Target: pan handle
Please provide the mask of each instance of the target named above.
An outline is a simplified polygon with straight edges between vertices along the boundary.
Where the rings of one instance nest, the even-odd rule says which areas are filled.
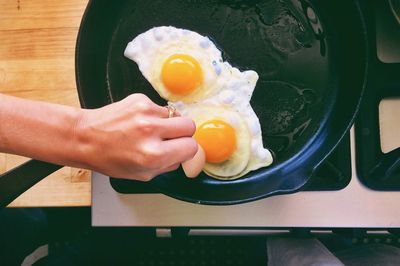
[[[41,161],[35,160],[30,160],[0,175],[0,209],[4,208],[20,195],[41,180],[52,173],[63,167],[63,166],[53,164]]]

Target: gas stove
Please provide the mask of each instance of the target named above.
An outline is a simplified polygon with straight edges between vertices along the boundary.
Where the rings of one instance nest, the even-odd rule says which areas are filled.
[[[138,182],[114,180],[97,173],[93,173],[92,182],[92,225],[97,226],[148,226],[162,228],[178,227],[203,228],[244,228],[331,227],[350,227],[387,228],[400,227],[400,164],[400,76],[400,13],[394,0],[378,1],[374,14],[367,21],[368,27],[376,29],[376,42],[371,46],[377,50],[376,60],[368,76],[366,93],[370,96],[363,102],[355,124],[334,151],[314,173],[304,191],[293,194],[276,196],[244,204],[229,206],[207,206],[184,202],[158,193],[149,184]]]

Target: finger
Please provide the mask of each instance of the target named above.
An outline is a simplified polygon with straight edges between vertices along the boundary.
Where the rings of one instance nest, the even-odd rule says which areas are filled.
[[[198,147],[197,142],[193,138],[189,137],[184,137],[180,138],[176,138],[168,140],[162,142],[161,147],[165,155],[164,165],[173,165],[177,163],[181,163],[190,159],[196,154]]]
[[[180,117],[181,115],[180,113],[171,107],[167,106],[161,106],[154,104],[154,105],[151,111],[152,112],[151,114],[161,118],[165,118]]]
[[[154,115],[161,118],[168,118],[169,116],[169,110],[167,106],[160,106],[154,103],[152,106],[152,115]]]
[[[179,111],[175,110],[173,118],[174,117],[181,117],[181,113]]]
[[[179,168],[180,164],[179,163],[175,163],[177,164],[174,164],[166,168],[160,170],[159,173],[160,174],[161,174],[177,170]]]
[[[141,111],[147,114],[152,115],[158,117],[164,118],[168,117],[169,113],[169,111],[167,107],[158,105],[145,95],[136,95],[138,97],[132,97],[132,100],[136,106],[138,106]],[[139,97],[139,99],[136,98]]]
[[[178,113],[173,105],[163,106],[161,106],[155,103],[149,98],[146,95],[138,93],[140,94],[133,94],[127,97],[126,99],[131,102],[135,104],[140,106],[139,108],[144,112],[148,114],[158,116],[156,117],[166,118],[180,116],[179,111]]]
[[[196,128],[194,121],[188,118],[184,117],[174,117],[172,118],[167,119],[163,119],[159,122],[160,124],[160,137],[164,139],[170,139],[184,137],[192,137],[195,132]]]

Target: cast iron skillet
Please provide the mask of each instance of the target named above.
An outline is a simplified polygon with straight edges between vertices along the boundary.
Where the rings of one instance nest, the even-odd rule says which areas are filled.
[[[276,160],[272,166],[252,172],[235,181],[221,181],[210,178],[204,174],[194,180],[185,178],[181,170],[156,177],[151,183],[156,190],[182,200],[205,204],[232,204],[246,202],[273,195],[298,191],[306,184],[313,171],[332,151],[352,124],[362,97],[368,61],[367,36],[360,5],[357,1],[342,0],[332,1],[293,0],[283,1],[270,0],[236,1],[217,0],[127,1],[91,0],[88,5],[80,27],[76,50],[76,68],[77,84],[81,105],[85,108],[97,108],[122,99],[132,93],[143,92],[160,105],[166,104],[143,77],[136,64],[123,56],[125,45],[137,35],[155,26],[169,25],[189,29],[210,37],[222,51],[225,59],[242,70],[249,69],[257,71],[260,77],[251,103],[261,122],[264,145],[272,150]],[[124,184],[129,181],[112,179],[112,185],[117,191],[124,192]],[[38,178],[40,179],[58,167],[46,164]],[[24,175],[30,175],[25,170]],[[5,180],[3,175],[0,181]]]

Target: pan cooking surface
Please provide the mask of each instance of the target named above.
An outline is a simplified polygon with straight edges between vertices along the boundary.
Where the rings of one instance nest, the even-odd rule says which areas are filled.
[[[264,146],[272,150],[275,157],[275,164],[287,159],[302,147],[319,126],[326,101],[333,101],[335,92],[329,85],[329,51],[322,34],[323,30],[317,15],[313,12],[314,25],[306,16],[300,2],[266,1],[186,1],[176,0],[167,2],[163,1],[137,1],[126,3],[120,22],[114,32],[108,56],[107,74],[111,101],[117,101],[132,93],[142,92],[159,104],[164,105],[165,103],[141,74],[136,64],[123,56],[123,52],[128,42],[141,33],[155,26],[170,25],[195,31],[212,39],[222,52],[225,60],[242,70],[249,69],[255,70],[260,76],[251,103],[259,119],[262,127]]]

